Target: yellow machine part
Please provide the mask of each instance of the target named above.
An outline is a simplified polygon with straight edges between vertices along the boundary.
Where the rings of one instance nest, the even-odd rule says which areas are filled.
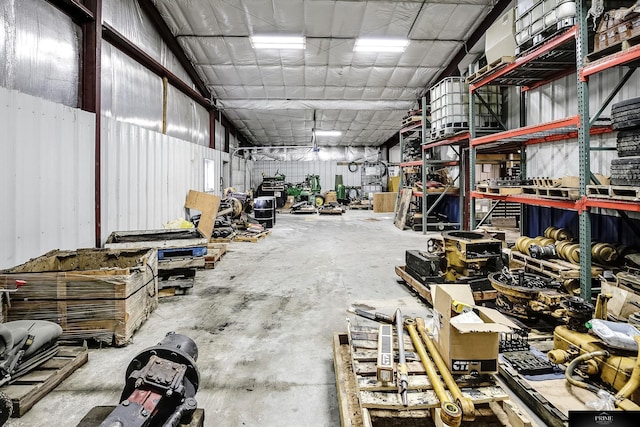
[[[445,234],[443,234],[445,256],[447,261],[447,267],[444,276],[445,280],[453,282],[457,280],[459,276],[469,276],[473,275],[472,270],[486,266],[491,257],[485,257],[469,256],[468,248],[480,245],[486,245],[495,249],[500,253],[502,244],[499,240],[483,236],[479,233],[471,232],[457,232],[473,235],[473,239],[467,239],[463,237],[456,237]]]
[[[600,370],[599,377],[602,382],[612,387],[614,390],[619,391],[629,381],[637,359],[636,355],[630,356],[628,355],[624,356],[612,354],[608,357],[599,357],[595,359],[598,363]],[[557,326],[554,331],[554,349],[568,351],[577,350],[581,354],[604,350],[610,351],[610,349],[605,345],[595,336],[585,333],[581,333],[571,330],[564,326]],[[640,404],[640,390],[635,390],[628,398],[636,404]]]

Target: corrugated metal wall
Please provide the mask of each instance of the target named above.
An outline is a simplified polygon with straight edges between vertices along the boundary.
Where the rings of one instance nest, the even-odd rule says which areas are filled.
[[[531,125],[572,116],[577,114],[576,84],[576,76],[568,76],[553,83],[531,91],[527,95],[527,124]],[[577,139],[534,145],[527,147],[527,177],[561,177],[565,175],[574,176],[578,175],[578,152]],[[622,77],[627,68],[615,68],[590,77],[589,86],[590,98],[590,111],[591,115],[598,111],[602,103]],[[610,173],[610,164],[612,159],[617,158],[617,152],[613,151],[595,151],[591,153],[591,172],[607,175]],[[640,86],[637,78],[630,80],[616,96],[612,103],[635,97],[640,96]],[[604,147],[615,147],[615,133],[606,135],[591,137],[591,146]],[[512,117],[518,110],[510,110],[510,124],[517,125],[517,117]],[[609,105],[600,117],[605,118],[610,118],[611,106]]]
[[[53,249],[71,249],[94,246],[94,149],[95,115],[45,100],[0,87],[0,128],[2,132],[2,142],[0,146],[0,198],[2,205],[0,212],[0,269],[13,266]]]
[[[120,122],[107,118],[103,118],[102,141],[102,223],[103,241],[113,231],[160,229],[165,222],[185,216],[183,205],[189,189],[204,191],[204,159],[212,159],[216,165],[221,165],[221,152],[214,150],[126,123]],[[216,168],[215,191],[219,195],[221,191],[219,187],[220,167]]]

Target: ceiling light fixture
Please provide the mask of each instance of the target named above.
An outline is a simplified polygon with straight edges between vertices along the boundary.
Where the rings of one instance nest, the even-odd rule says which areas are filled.
[[[253,49],[305,49],[305,37],[301,36],[251,36],[250,38]]]
[[[403,39],[371,39],[361,38],[356,40],[354,51],[361,52],[404,52],[409,44],[409,40]]]
[[[341,131],[333,130],[314,130],[316,136],[318,137],[323,136],[334,137],[341,136],[342,132]]]

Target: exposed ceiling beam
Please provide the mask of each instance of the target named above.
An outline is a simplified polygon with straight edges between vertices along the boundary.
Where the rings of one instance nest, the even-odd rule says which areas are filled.
[[[215,105],[215,101],[212,97],[211,93],[195,69],[193,65],[186,55],[176,39],[171,32],[168,26],[151,0],[138,0],[138,2],[147,15],[151,20],[155,28],[161,36],[163,40],[185,70],[194,83],[202,96],[211,100]]]
[[[436,83],[447,77],[457,75],[459,74],[458,67],[460,63],[467,54],[468,48],[473,47],[481,38],[485,34],[487,30],[502,14],[512,2],[512,0],[499,0],[494,7],[462,46],[447,66],[432,82]]]

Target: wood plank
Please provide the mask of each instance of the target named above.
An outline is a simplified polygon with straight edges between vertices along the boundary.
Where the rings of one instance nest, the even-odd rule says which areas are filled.
[[[398,191],[401,191],[400,198],[394,221],[394,225],[401,230],[404,230],[406,226],[407,216],[410,208],[411,200],[413,196],[413,189],[409,188],[404,188]]]
[[[333,340],[334,370],[336,377],[336,383],[341,423],[342,427],[346,427],[359,426],[363,425],[362,414],[358,400],[354,375],[351,366],[349,351],[348,336],[345,334],[334,334]]]
[[[390,212],[394,212],[397,195],[397,192],[383,192],[379,193],[373,193],[373,211],[383,213]]]
[[[4,392],[12,399],[13,405],[13,417],[21,417],[29,410],[43,397],[69,376],[77,369],[88,361],[88,351],[86,347],[80,347],[81,351],[75,351],[75,356],[67,359],[67,363],[58,369],[42,369],[38,368],[31,372],[17,379],[14,383],[1,388],[0,391]],[[58,353],[68,351],[67,347],[61,346]]]

